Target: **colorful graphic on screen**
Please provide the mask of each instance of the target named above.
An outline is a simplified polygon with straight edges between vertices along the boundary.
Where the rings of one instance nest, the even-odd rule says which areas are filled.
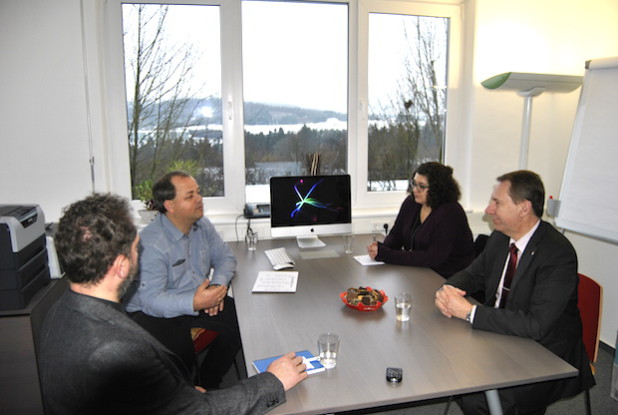
[[[305,204],[309,205],[316,208],[325,209],[335,212],[338,210],[330,208],[330,203],[324,203],[310,196],[319,184],[320,185],[324,180],[322,179],[312,185],[307,194],[303,196],[302,191],[298,188],[304,184],[304,179],[300,179],[294,186],[294,192],[298,195],[299,201],[295,205],[295,209],[290,213],[290,217],[294,217],[299,214],[300,214]]]
[[[311,226],[325,224],[334,224],[351,223],[350,177],[346,175],[323,175],[319,176],[293,176],[273,177],[270,182],[271,198],[271,227],[297,226]]]

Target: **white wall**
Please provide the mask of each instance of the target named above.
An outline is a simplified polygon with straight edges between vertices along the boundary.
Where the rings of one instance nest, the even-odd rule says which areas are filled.
[[[104,106],[100,97],[86,97],[80,0],[0,0],[0,203],[36,203],[41,205],[49,221],[58,219],[62,207],[92,191],[89,161],[89,140],[91,136],[95,150],[107,146],[101,140],[105,126],[89,128],[88,108],[95,110]],[[518,167],[523,100],[514,93],[484,90],[479,83],[490,76],[509,71],[583,74],[585,60],[618,55],[618,2],[611,0],[470,0],[465,2],[464,22],[466,26],[462,94],[467,112],[462,116],[467,126],[460,135],[463,144],[453,147],[466,153],[447,154],[447,162],[452,164],[463,187],[465,208],[474,210],[471,219],[474,233],[489,231],[481,217],[496,176]],[[548,194],[558,195],[570,139],[570,134],[579,95],[578,91],[568,94],[544,94],[534,99],[530,145],[529,168],[540,173],[545,182]],[[613,276],[618,256],[618,246],[575,235],[568,234],[579,254],[580,271],[597,279],[605,288],[604,312],[601,338],[606,344],[615,345],[618,314],[612,300],[618,297],[618,282]],[[370,231],[372,222],[391,222],[399,206],[393,206],[389,212],[376,212],[365,218],[355,218],[355,228],[360,232]],[[107,168],[104,160],[97,159],[97,190],[107,190],[105,178],[114,166]],[[235,239],[234,222],[220,223],[221,231],[227,239]],[[88,66],[97,62],[96,51],[88,49]],[[100,80],[88,79],[89,85]]]
[[[615,24],[618,13],[618,4],[612,0],[574,1],[554,0],[536,1],[532,0],[476,0],[475,30],[472,79],[474,92],[471,101],[471,140],[472,144],[471,181],[474,185],[470,203],[474,209],[484,206],[488,195],[476,190],[482,187],[490,190],[496,176],[503,172],[518,167],[523,107],[523,98],[512,91],[494,91],[483,88],[479,82],[495,75],[509,71],[583,75],[585,60],[618,54],[618,29]],[[545,93],[533,99],[531,130],[528,167],[543,176],[548,194],[558,195],[579,94],[579,89],[569,94]]]
[[[90,191],[89,151],[83,67],[79,0],[1,0],[0,5],[0,154],[0,203],[33,203],[40,204],[48,220],[57,220],[62,207],[71,201],[79,199]]]
[[[473,10],[467,17],[468,28],[473,25],[472,92],[470,98],[470,129],[468,139],[471,143],[468,207],[478,212],[485,206],[496,177],[501,173],[518,168],[523,104],[523,99],[514,92],[485,90],[479,83],[494,75],[509,71],[583,75],[585,60],[618,55],[618,3],[614,0],[543,0],[474,0],[466,4]],[[544,181],[548,194],[558,198],[580,89],[568,94],[543,94],[533,100],[528,168],[539,173]],[[604,297],[601,340],[607,344],[615,346],[618,323],[618,280],[615,276],[618,265],[618,246],[567,232],[578,253],[579,271],[597,280],[604,288]]]

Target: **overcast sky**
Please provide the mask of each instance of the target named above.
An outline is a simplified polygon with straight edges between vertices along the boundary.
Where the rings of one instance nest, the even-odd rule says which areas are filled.
[[[347,112],[347,6],[342,4],[325,4],[258,2],[243,2],[243,46],[244,90],[245,100],[288,104],[311,108],[332,110],[342,112]]]
[[[244,88],[244,100],[249,101],[289,105],[347,113],[348,9],[346,5],[333,3],[329,4],[292,2],[274,2],[252,1],[242,3]],[[371,99],[375,101],[377,91],[381,92],[379,99],[386,100],[396,92],[396,80],[401,78],[404,52],[407,48],[398,16],[386,15],[372,15],[370,48],[372,65],[369,69]],[[179,44],[191,42],[196,45],[195,53],[203,58],[196,66],[205,79],[220,79],[220,66],[213,63],[220,54],[218,11],[216,7],[206,6],[173,6],[168,15],[168,22]],[[199,43],[204,51],[198,52],[196,39],[206,39]],[[209,94],[220,92],[209,90]]]

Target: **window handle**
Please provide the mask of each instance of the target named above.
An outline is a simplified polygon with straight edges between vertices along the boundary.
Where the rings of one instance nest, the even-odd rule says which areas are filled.
[[[363,100],[359,100],[358,108],[359,110],[360,118],[361,120],[365,120],[367,118],[365,101]]]

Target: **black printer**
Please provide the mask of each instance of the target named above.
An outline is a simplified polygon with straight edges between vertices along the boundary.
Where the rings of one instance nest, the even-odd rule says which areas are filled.
[[[50,282],[50,275],[47,250],[44,215],[39,205],[0,205],[0,310],[11,310],[25,308],[33,296],[43,287]]]

